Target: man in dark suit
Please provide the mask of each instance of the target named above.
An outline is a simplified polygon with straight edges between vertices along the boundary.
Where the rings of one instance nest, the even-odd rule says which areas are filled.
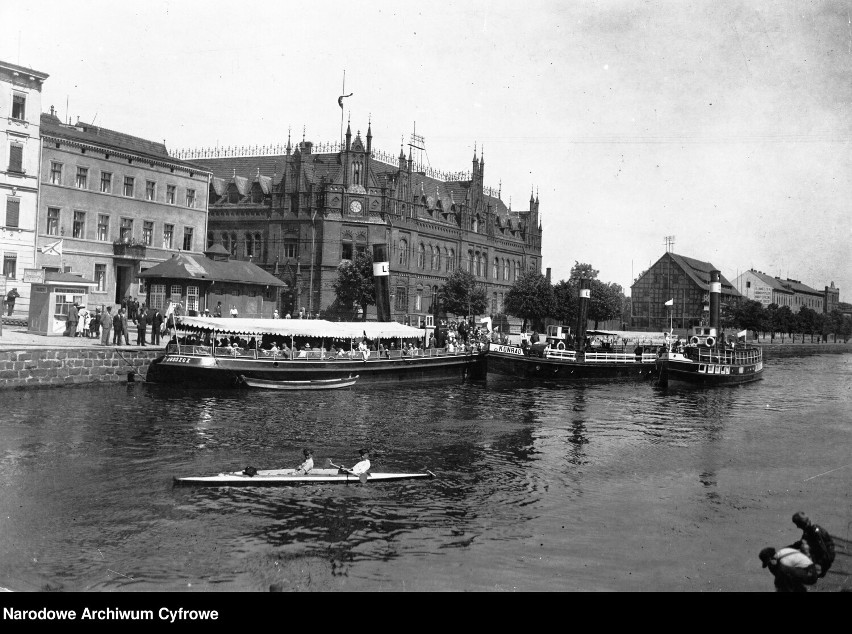
[[[153,313],[150,317],[150,320],[152,331],[151,341],[153,345],[160,346],[160,333],[163,322],[163,316],[159,309],[153,309]]]
[[[144,303],[142,304],[137,311],[135,322],[136,322],[137,332],[137,346],[146,346],[146,334],[147,322],[148,318]]]

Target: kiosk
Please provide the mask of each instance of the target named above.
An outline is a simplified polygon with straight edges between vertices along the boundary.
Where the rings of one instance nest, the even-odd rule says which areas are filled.
[[[68,313],[71,306],[76,302],[82,306],[86,305],[90,288],[97,286],[95,282],[70,273],[52,272],[44,272],[44,283],[33,282],[31,286],[31,296],[29,308],[28,332],[49,336],[62,336],[65,331]]]

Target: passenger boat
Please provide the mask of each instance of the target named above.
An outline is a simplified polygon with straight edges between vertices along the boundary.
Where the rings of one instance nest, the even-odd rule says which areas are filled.
[[[353,484],[365,481],[360,477],[339,469],[313,469],[307,474],[296,474],[294,469],[276,469],[272,470],[258,470],[253,475],[249,475],[243,471],[221,473],[212,476],[174,477],[174,485],[213,486],[281,486],[307,484]],[[435,474],[427,470],[421,472],[407,473],[379,472],[370,472],[360,475],[366,476],[366,482],[379,482],[434,478]]]
[[[320,387],[344,382],[357,375],[359,383],[404,383],[439,380],[459,380],[484,377],[484,352],[449,352],[444,348],[417,348],[409,356],[400,349],[403,342],[422,342],[425,330],[393,322],[332,322],[323,320],[222,318],[182,316],[174,319],[175,335],[166,347],[165,354],[153,361],[146,376],[148,382],[172,384],[192,384],[208,387],[244,387],[248,381],[282,389],[298,385]],[[289,341],[291,349],[300,342],[310,342],[311,349],[287,354],[262,349],[263,337]],[[376,351],[360,352],[355,348],[362,339],[372,342],[381,341],[395,346],[380,353]],[[223,338],[247,341],[247,346],[220,345]],[[331,356],[327,349],[333,342],[346,350],[343,354]]]
[[[358,375],[345,378],[337,378],[321,380],[286,381],[276,381],[260,379],[255,379],[240,375],[241,381],[248,387],[278,390],[319,390],[345,388],[354,385],[358,378]]]
[[[621,331],[586,330],[588,303],[590,299],[589,280],[582,279],[580,283],[577,327],[573,337],[564,326],[548,326],[545,341],[523,346],[489,344],[487,356],[487,375],[500,375],[526,379],[533,379],[553,381],[573,381],[587,379],[649,379],[656,376],[657,349],[664,341],[665,333],[640,333]],[[592,338],[601,345],[592,346]]]
[[[657,367],[660,383],[666,385],[672,382],[692,383],[704,386],[716,386],[737,384],[760,380],[763,372],[762,347],[738,342],[731,344],[724,341],[719,329],[721,310],[721,272],[715,269],[711,272],[710,291],[710,326],[695,326],[687,342],[683,344],[670,340],[657,361]]]

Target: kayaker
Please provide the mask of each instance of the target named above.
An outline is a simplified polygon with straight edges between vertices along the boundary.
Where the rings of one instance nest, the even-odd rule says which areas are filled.
[[[370,468],[371,464],[369,458],[369,453],[367,449],[361,449],[359,452],[359,462],[354,465],[351,469],[347,469],[343,466],[343,470],[355,475],[366,473]]]
[[[295,470],[295,474],[303,474],[307,475],[313,468],[314,464],[313,459],[313,453],[311,449],[305,448],[303,451],[303,455],[305,459]]]

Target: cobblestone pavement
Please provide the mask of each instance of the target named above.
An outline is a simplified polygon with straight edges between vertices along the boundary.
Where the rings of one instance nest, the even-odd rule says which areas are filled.
[[[4,318],[0,340],[0,350],[20,349],[61,348],[102,348],[99,338],[52,336],[41,335],[28,332],[26,326],[18,325],[9,325]],[[164,349],[164,344],[161,337],[161,345],[153,346],[150,342],[150,330],[146,333],[147,349]],[[107,347],[125,349],[142,347],[137,345],[123,346],[115,346],[111,345]],[[130,338],[131,343],[136,341],[136,332],[134,328]]]

